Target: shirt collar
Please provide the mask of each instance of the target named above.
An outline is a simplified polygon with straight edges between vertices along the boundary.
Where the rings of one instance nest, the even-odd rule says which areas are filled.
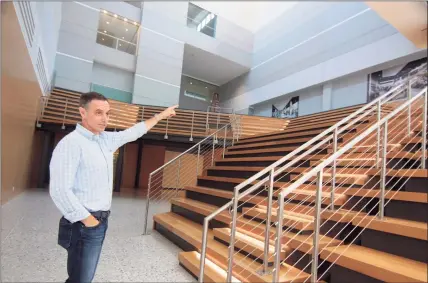
[[[96,140],[100,138],[103,134],[102,132],[100,135],[97,135],[93,133],[84,127],[79,123],[77,123],[76,127],[76,131],[85,137],[90,140]]]

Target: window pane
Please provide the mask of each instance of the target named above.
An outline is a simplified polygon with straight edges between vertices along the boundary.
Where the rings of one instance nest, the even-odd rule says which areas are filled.
[[[217,17],[216,15],[193,4],[189,3],[188,13],[187,20],[187,26],[205,34],[212,37],[215,37],[215,33]]]

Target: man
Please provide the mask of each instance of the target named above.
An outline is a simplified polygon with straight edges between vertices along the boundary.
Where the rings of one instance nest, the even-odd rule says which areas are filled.
[[[67,250],[68,254],[67,266],[68,276],[67,282],[92,282],[100,255],[107,228],[112,198],[113,176],[113,154],[118,148],[127,143],[136,140],[147,132],[161,120],[175,115],[175,106],[168,108],[161,113],[146,121],[141,122],[123,131],[117,132],[104,132],[109,120],[110,108],[108,100],[101,94],[94,92],[81,94],[79,111],[82,119],[81,124],[77,124],[76,129],[61,140],[54,150],[50,165],[50,194],[55,204],[64,216],[59,221],[58,244]]]

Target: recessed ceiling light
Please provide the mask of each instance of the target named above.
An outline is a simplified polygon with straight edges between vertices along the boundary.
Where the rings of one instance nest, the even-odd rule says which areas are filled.
[[[124,21],[127,22],[129,20],[126,18],[124,18]]]
[[[114,16],[116,19],[118,17],[115,13]]]
[[[128,31],[128,29],[125,30]]]
[[[124,39],[124,37],[121,38]]]
[[[107,33],[106,29],[105,31],[104,29],[104,33]]]
[[[206,86],[205,88],[207,89],[209,87]]]
[[[135,22],[133,23],[136,25],[139,23]]]
[[[111,23],[107,21],[106,24],[110,24]]]
[[[106,14],[107,14],[107,11],[106,10],[102,11]]]
[[[193,84],[191,81],[190,84]]]
[[[119,46],[122,46],[120,43]]]
[[[104,41],[104,38],[101,39]]]

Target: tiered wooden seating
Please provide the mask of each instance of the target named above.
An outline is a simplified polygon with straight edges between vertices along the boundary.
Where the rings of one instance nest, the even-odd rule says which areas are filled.
[[[225,125],[231,122],[232,116],[228,114],[197,111],[178,109],[176,116],[170,119],[159,122],[150,132],[161,134],[198,137],[202,138],[214,132]],[[81,120],[78,110],[80,93],[57,88],[53,90],[51,94],[45,102],[43,114],[39,120],[42,123],[52,123],[68,125],[74,125]],[[118,130],[127,128],[143,120],[149,119],[164,109],[163,107],[145,106],[125,103],[118,101],[110,100],[112,111],[108,128]],[[240,132],[243,137],[275,131],[282,130],[287,126],[289,120],[239,115],[237,115],[241,124],[240,128]]]
[[[427,275],[427,236],[428,192],[428,171],[408,166],[401,170],[387,168],[387,178],[405,177],[410,179],[399,192],[394,188],[387,187],[385,198],[388,203],[385,209],[385,220],[379,220],[374,216],[368,215],[368,209],[353,208],[351,199],[377,199],[380,194],[379,187],[372,189],[365,187],[371,178],[379,178],[380,169],[370,169],[375,163],[375,154],[370,152],[365,154],[353,153],[338,161],[336,181],[343,184],[335,191],[335,210],[325,209],[321,215],[323,225],[319,244],[321,252],[320,258],[328,264],[338,260],[323,280],[336,283],[346,280],[350,282],[376,282],[376,280],[396,282],[425,282]],[[214,166],[207,168],[194,186],[186,187],[186,198],[171,199],[171,212],[154,216],[155,228],[168,237],[175,236],[191,243],[194,248],[179,255],[179,260],[194,276],[198,277],[202,222],[204,217],[210,214],[232,198],[234,187],[282,157],[360,107],[358,106],[292,119],[285,130],[244,138],[226,151],[225,158],[216,160]],[[253,282],[264,282],[271,279],[270,275],[260,275],[263,251],[267,200],[265,194],[247,195],[241,202],[246,202],[238,214],[235,248],[242,250],[235,255],[235,262],[241,260],[233,274],[238,281]],[[283,233],[281,258],[287,259],[285,265],[281,266],[281,273],[292,266],[296,269],[286,275],[301,273],[301,278],[281,278],[280,282],[297,281],[308,278],[310,270],[301,263],[297,263],[295,257],[287,258],[291,253],[297,252],[298,256],[312,253],[313,243],[312,239],[315,192],[316,185],[307,183],[302,185],[286,198],[293,198],[292,202],[286,204],[283,217],[284,228],[293,228]],[[226,275],[227,259],[226,252],[230,237],[231,213],[225,211],[214,218],[209,234],[207,257],[216,267],[207,264],[206,278],[217,282],[224,282]],[[324,160],[331,150],[330,144],[328,149],[305,156],[299,166],[289,168],[290,177],[274,183],[274,190],[290,185],[296,179]],[[391,152],[386,155],[392,166],[402,158],[415,162],[421,158],[420,150],[406,151],[401,144],[409,142],[420,143],[420,137],[414,136],[392,146],[398,146],[401,152]],[[353,227],[366,229],[359,236],[359,245],[346,243],[347,235],[330,231],[331,224],[340,223],[340,228]],[[339,145],[364,129],[375,120],[369,118],[352,128],[352,132],[339,141]],[[331,205],[331,183],[325,182],[322,194],[322,208]],[[275,230],[272,226],[269,233],[269,255],[273,255]],[[399,242],[407,244],[407,251],[389,246],[400,246]],[[331,175],[331,168],[326,168],[324,175],[327,181]],[[274,208],[271,220],[275,222],[278,216]],[[252,264],[244,265],[248,258],[254,259]],[[402,131],[393,130],[392,135],[401,135]],[[190,225],[197,235],[193,237],[191,232]],[[386,107],[385,113],[391,111],[392,107]],[[275,200],[272,207],[278,208]],[[413,125],[415,130],[421,126]]]

